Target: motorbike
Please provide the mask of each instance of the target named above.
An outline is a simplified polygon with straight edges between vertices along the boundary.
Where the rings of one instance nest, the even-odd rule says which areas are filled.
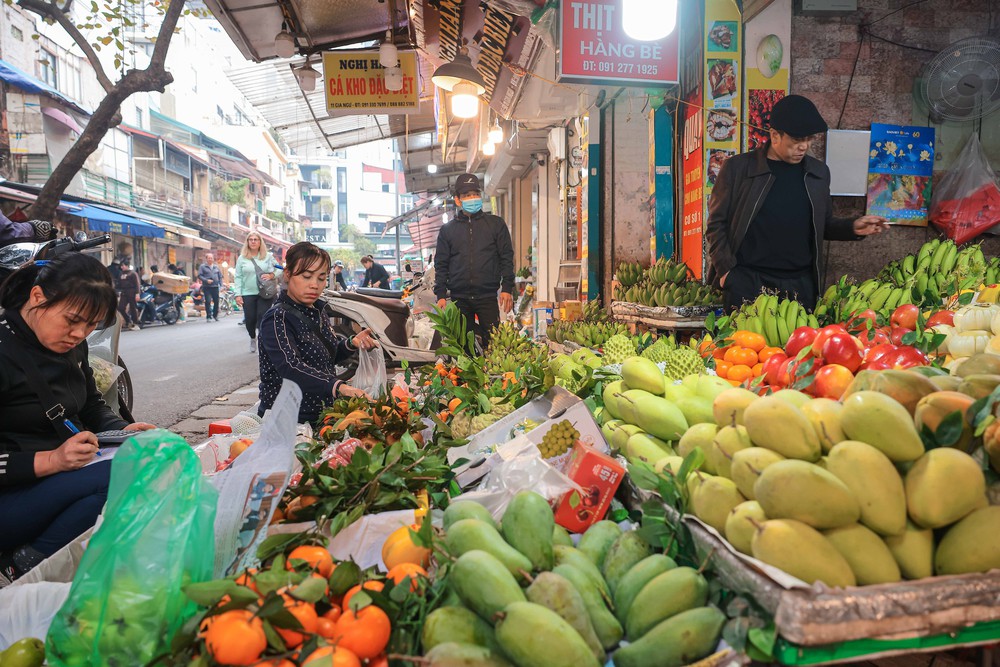
[[[137,304],[139,316],[139,326],[141,327],[158,322],[162,322],[168,325],[173,325],[178,321],[183,305],[183,295],[169,293],[152,286],[144,286]]]
[[[87,339],[89,356],[105,361],[108,369],[114,369],[117,375],[104,391],[104,401],[127,421],[132,422],[133,393],[131,380],[126,366],[119,354],[119,342],[124,320],[121,315],[116,313],[116,321],[111,327],[95,330]],[[0,247],[0,282],[17,269],[28,262],[51,258],[65,252],[82,252],[111,242],[111,237],[107,234],[88,239],[81,231],[73,238],[66,237],[45,242],[19,242]],[[98,374],[95,367],[95,379]]]

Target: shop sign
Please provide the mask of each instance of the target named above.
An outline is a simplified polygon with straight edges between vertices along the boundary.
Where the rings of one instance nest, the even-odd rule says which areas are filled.
[[[707,0],[704,29],[704,78],[702,82],[705,130],[703,136],[705,149],[704,176],[704,214],[706,218],[712,190],[722,166],[728,158],[740,153],[741,143],[741,112],[742,68],[741,63],[742,43],[742,16],[735,0]]]
[[[792,0],[776,0],[745,24],[745,41],[747,48],[745,68],[746,76],[746,96],[743,109],[746,122],[743,133],[746,150],[753,150],[765,144],[769,137],[767,130],[770,124],[770,114],[774,104],[788,94],[789,77]]]
[[[446,62],[452,62],[457,55],[462,37],[462,0],[437,0],[436,4],[439,14],[439,42],[438,55],[440,59]]]
[[[703,272],[703,239],[704,235],[703,220],[703,189],[704,185],[703,166],[703,146],[704,112],[701,107],[701,91],[696,89],[686,100],[684,129],[681,148],[683,183],[682,191],[683,195],[680,248],[681,258],[693,271],[697,279],[701,279]]]
[[[514,15],[489,6],[485,11],[484,25],[480,44],[481,48],[476,68],[483,77],[486,84],[486,99],[492,98],[497,82],[503,66],[503,59],[512,36],[514,25]]]
[[[417,57],[415,51],[399,51],[399,60],[403,75],[403,88],[399,91],[388,91],[385,86],[384,69],[379,62],[378,50],[359,51],[329,51],[323,53],[323,62],[326,105],[329,113],[342,115],[356,113],[362,114],[379,113],[401,114],[419,111],[419,90]]]
[[[560,9],[560,53],[558,77],[560,81],[575,81],[585,83],[634,83],[648,86],[674,84],[679,81],[679,28],[660,41],[643,42],[632,39],[625,34],[622,25],[621,8],[619,0],[563,0]]]

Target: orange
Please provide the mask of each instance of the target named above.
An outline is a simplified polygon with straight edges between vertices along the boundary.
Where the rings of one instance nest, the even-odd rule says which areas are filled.
[[[725,355],[732,346],[727,346],[723,347],[717,347],[714,349],[712,354],[715,359],[724,359]]]
[[[209,623],[204,635],[207,653],[218,663],[239,666],[252,665],[258,661],[267,647],[267,641],[262,621],[247,610],[231,610],[217,616]]]
[[[740,383],[742,383],[754,377],[753,371],[750,366],[742,365],[734,365],[729,371],[726,379]]]
[[[382,652],[389,642],[391,631],[391,623],[389,618],[382,609],[372,605],[360,610],[356,613],[349,610],[345,612],[337,624],[337,645],[347,649],[362,659],[373,658]]]
[[[242,574],[235,579],[235,583],[238,585],[247,587],[254,591],[259,593],[253,578],[257,574],[257,570],[254,568],[249,568]]]
[[[741,384],[741,382],[735,380],[729,379],[725,380],[734,387],[739,387]]]
[[[294,565],[292,561],[296,559],[306,561],[312,570],[316,571],[326,579],[333,573],[334,565],[333,557],[325,547],[312,545],[310,546],[301,546],[297,547],[288,555],[287,568],[292,570]]]
[[[428,565],[431,553],[430,549],[414,545],[410,535],[410,529],[419,530],[420,524],[413,524],[409,526],[401,527],[390,534],[383,544],[382,551],[382,558],[386,568],[390,570],[399,565],[410,563],[424,567]]]
[[[453,412],[458,409],[462,402],[462,399],[455,397],[450,400],[448,404],[448,409]]]
[[[762,373],[763,363],[757,363],[752,367],[753,377],[759,377]]]
[[[400,583],[406,578],[410,577],[410,591],[412,592],[417,590],[419,586],[418,577],[427,577],[427,573],[425,569],[418,565],[410,563],[402,563],[390,569],[386,576],[396,584]]]
[[[726,355],[725,360],[736,365],[745,365],[751,367],[758,362],[758,358],[756,352],[748,348],[732,348]]]
[[[318,617],[314,608],[311,604],[296,600],[289,596],[285,596],[285,609],[298,620],[302,627],[302,631],[276,627],[275,629],[289,648],[295,648],[304,642],[307,634],[316,634]]]
[[[324,613],[322,617],[330,620],[335,622],[338,621],[342,613],[341,607],[337,605],[333,605],[330,610]]]
[[[316,626],[316,634],[317,634],[326,639],[333,639],[335,630],[337,625],[336,621],[323,616],[318,618]]]
[[[720,377],[724,379],[728,379],[728,374],[733,365],[729,362],[722,360],[717,359],[715,362],[715,366],[716,374]]]
[[[307,657],[303,663],[303,667],[361,667],[361,662],[355,654],[345,648],[339,647],[324,646],[317,649]]]
[[[368,590],[381,591],[384,589],[384,583],[376,580],[366,581],[363,585],[354,586],[345,593],[342,603],[342,609],[346,611],[349,607],[349,603],[352,597],[363,588]]]
[[[769,359],[776,354],[785,352],[781,347],[766,347],[759,351],[758,352],[758,360],[763,363]]]
[[[389,664],[387,656],[383,653],[367,662],[367,667],[388,667]]]
[[[741,330],[732,335],[733,342],[738,346],[749,349],[755,352],[759,352],[767,346],[766,338],[762,335],[751,331]]]
[[[281,658],[275,658],[271,659],[268,659],[255,663],[253,667],[296,667],[294,663],[289,660]]]

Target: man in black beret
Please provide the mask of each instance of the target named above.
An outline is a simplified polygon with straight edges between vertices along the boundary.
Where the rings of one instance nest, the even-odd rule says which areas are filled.
[[[765,287],[784,296],[796,298],[810,310],[815,307],[822,276],[823,240],[857,240],[886,229],[886,219],[879,216],[866,215],[854,220],[833,217],[829,167],[807,153],[814,136],[827,131],[828,126],[813,103],[804,96],[790,95],[778,101],[772,109],[769,143],[756,150],[730,158],[722,166],[711,195],[706,229],[711,265],[708,276],[714,285],[723,289],[726,311],[737,309],[744,301],[753,300]]]

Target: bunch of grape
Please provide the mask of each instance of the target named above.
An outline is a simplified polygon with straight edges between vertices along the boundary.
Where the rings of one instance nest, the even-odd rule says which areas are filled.
[[[575,442],[580,436],[579,432],[572,424],[569,420],[563,420],[555,424],[543,437],[542,442],[538,447],[544,459],[557,457],[565,453]]]

